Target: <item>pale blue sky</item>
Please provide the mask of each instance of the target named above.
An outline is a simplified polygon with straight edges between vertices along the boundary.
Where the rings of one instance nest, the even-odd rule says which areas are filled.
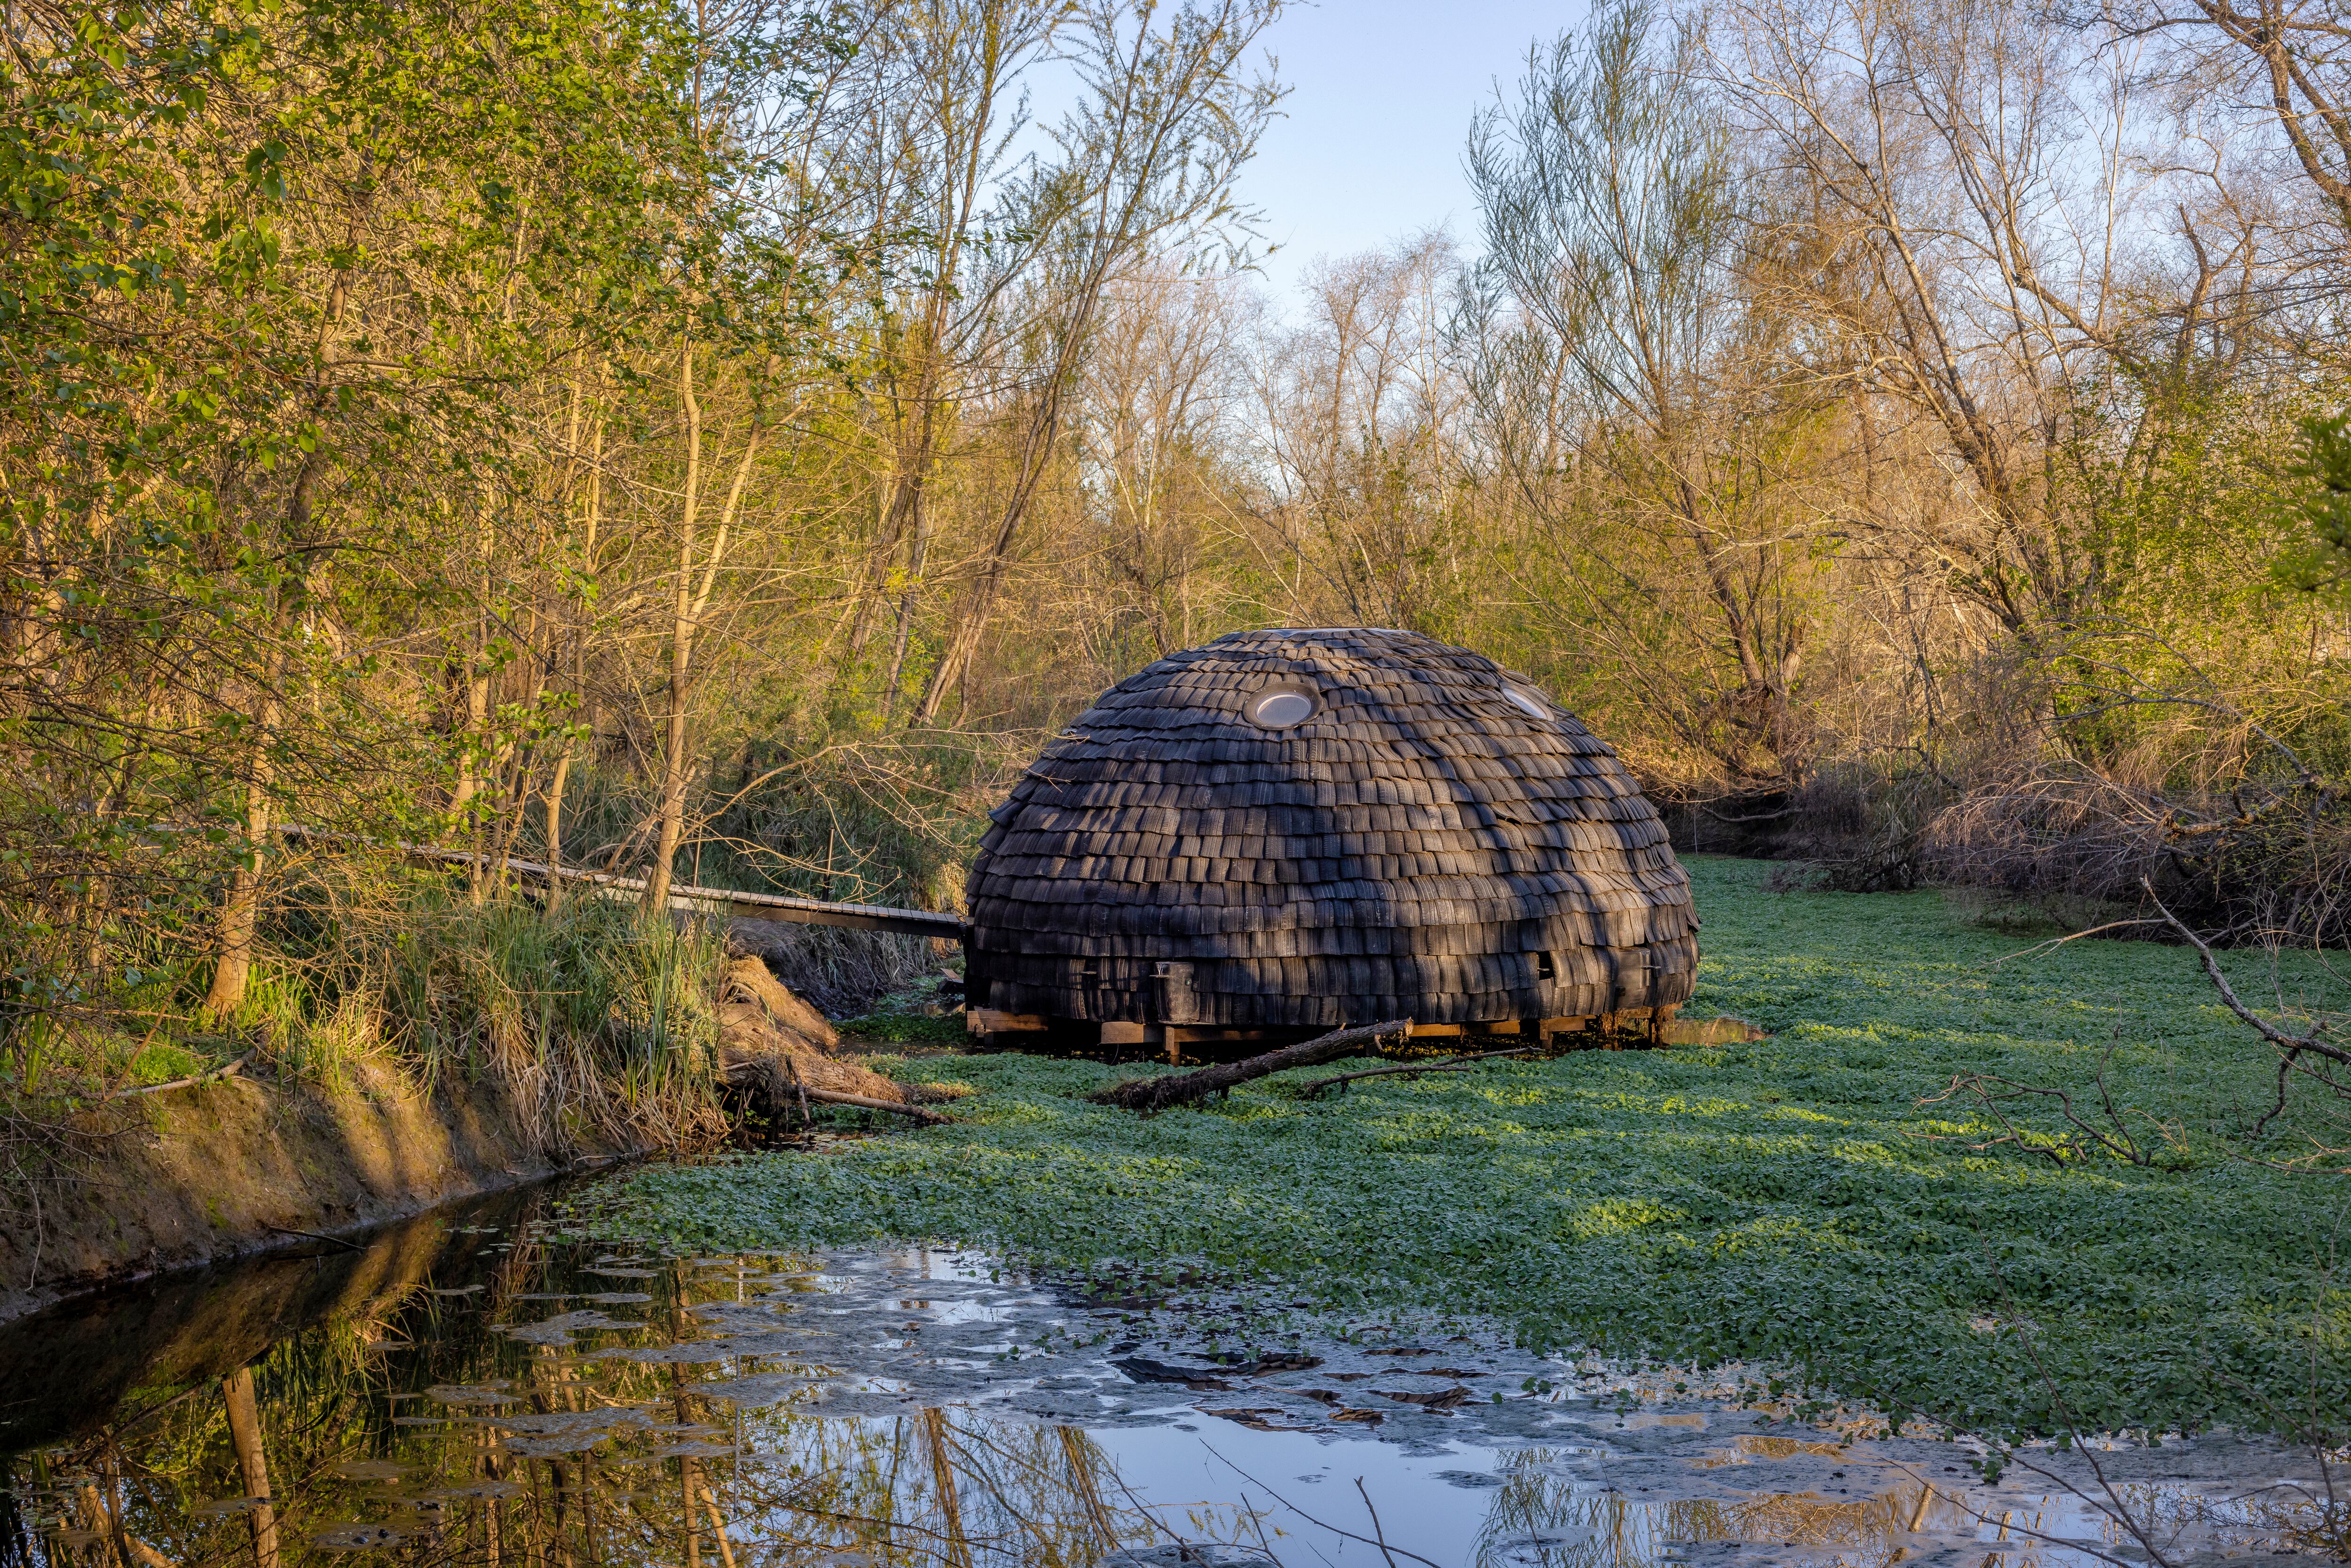
[[[1498,77],[1507,88],[1520,76],[1530,41],[1552,37],[1582,18],[1581,0],[1479,0],[1447,5],[1420,0],[1322,0],[1317,5],[1294,4],[1265,37],[1292,92],[1243,179],[1243,196],[1264,212],[1266,238],[1283,246],[1264,267],[1270,283],[1285,293],[1311,258],[1368,249],[1395,236],[1447,223],[1464,247],[1475,249],[1476,210],[1461,170],[1462,152],[1472,114],[1490,99]]]

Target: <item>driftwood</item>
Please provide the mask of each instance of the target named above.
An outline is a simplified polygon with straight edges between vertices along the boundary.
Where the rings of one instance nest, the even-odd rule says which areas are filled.
[[[256,1052],[249,1049],[246,1053],[221,1066],[201,1073],[162,1083],[122,1091],[110,1097],[117,1099],[162,1092],[214,1082],[238,1073]]]
[[[1098,1103],[1147,1113],[1196,1100],[1253,1080],[1290,1069],[1317,1065],[1406,1038],[1409,1021],[1400,1019],[1372,1025],[1342,1030],[1267,1053],[1189,1072],[1124,1081],[1095,1092],[1088,1098]]]
[[[920,1125],[935,1125],[947,1124],[951,1118],[919,1105],[852,1093],[809,1087],[803,1083],[799,1088],[803,1101],[840,1104],[890,1113],[908,1117]]]
[[[1410,1075],[1434,1071],[1466,1071],[1470,1063],[1496,1058],[1521,1055],[1538,1049],[1534,1046],[1520,1046],[1506,1049],[1444,1059],[1431,1062],[1386,1066],[1312,1081],[1301,1086],[1300,1093],[1306,1098],[1315,1098],[1324,1091],[1360,1080],[1390,1075]]]

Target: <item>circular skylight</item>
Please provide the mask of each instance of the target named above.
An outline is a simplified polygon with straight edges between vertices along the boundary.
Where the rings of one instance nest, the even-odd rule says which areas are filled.
[[[1506,682],[1502,688],[1502,695],[1507,701],[1530,716],[1541,720],[1549,720],[1554,716],[1540,696],[1525,688]]]
[[[1310,717],[1315,710],[1315,699],[1308,693],[1291,688],[1275,688],[1259,694],[1250,700],[1249,715],[1253,722],[1263,727],[1277,729],[1293,727]]]

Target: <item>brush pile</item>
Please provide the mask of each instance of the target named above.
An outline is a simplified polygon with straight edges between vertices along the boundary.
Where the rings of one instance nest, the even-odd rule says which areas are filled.
[[[747,956],[727,964],[721,985],[716,1071],[721,1083],[747,1093],[755,1109],[775,1120],[788,1108],[817,1102],[893,1112],[926,1125],[946,1119],[921,1107],[922,1100],[939,1097],[919,1086],[910,1087],[832,1054],[839,1045],[838,1032],[822,1015],[775,978],[760,958]]]

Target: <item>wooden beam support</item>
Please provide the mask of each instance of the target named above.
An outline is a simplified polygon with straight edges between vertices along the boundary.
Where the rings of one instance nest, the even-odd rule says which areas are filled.
[[[821,901],[789,895],[750,893],[674,883],[666,905],[671,911],[785,923],[889,931],[962,943],[967,929],[960,916],[946,913]],[[489,865],[494,871],[533,880],[581,885],[593,895],[617,902],[637,902],[646,886],[643,879],[548,865],[517,858],[498,860],[471,852],[402,842],[388,846],[420,862],[443,865]],[[277,829],[284,837],[350,841],[350,836],[286,824]]]
[[[987,1009],[967,1009],[967,1032],[976,1034],[1022,1032],[1041,1032],[1049,1027],[1049,1020],[1041,1015],[1020,1015]]]

